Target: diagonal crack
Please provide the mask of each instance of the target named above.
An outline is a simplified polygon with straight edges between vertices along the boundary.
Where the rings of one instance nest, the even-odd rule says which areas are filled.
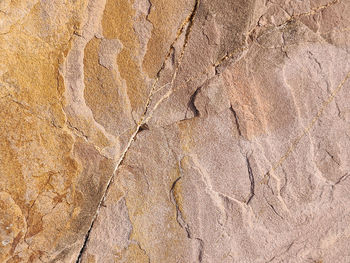
[[[187,46],[189,34],[194,21],[194,17],[197,11],[200,1],[201,0],[196,0],[195,5],[191,13],[184,21],[181,25],[178,31],[177,35],[172,43],[169,48],[169,50],[159,70],[156,75],[156,78],[152,86],[148,97],[145,105],[145,109],[136,127],[127,144],[118,161],[112,174],[109,178],[106,185],[105,190],[102,192],[104,193],[97,206],[96,211],[93,217],[86,235],[85,236],[83,245],[80,250],[76,262],[77,263],[81,262],[82,256],[86,248],[93,225],[97,218],[100,208],[104,201],[108,193],[110,187],[113,181],[114,176],[122,163],[125,157],[135,138],[143,126],[150,117],[146,118],[154,93],[155,89],[160,77],[160,75],[165,66],[166,63],[171,56],[171,51],[182,33],[188,24],[185,37],[185,41],[182,49],[180,59],[177,67],[175,70],[171,83],[173,83],[176,78],[177,73],[183,57],[185,47]]]
[[[188,45],[189,37],[190,33],[191,33],[194,22],[195,16],[197,12],[200,2],[200,0],[196,0],[195,4],[190,15],[188,17],[188,24],[185,35],[185,39],[183,44],[181,53],[179,58],[179,62],[177,67],[175,71],[176,74],[178,70],[182,61],[185,51],[186,46]],[[176,75],[175,76],[176,78]]]
[[[239,136],[242,136],[242,133],[240,127],[238,116],[236,112],[233,108],[231,104],[230,109],[234,116],[235,120],[236,127],[238,132]]]
[[[195,4],[192,10],[190,15],[186,18],[178,32],[178,34],[173,43],[170,47],[169,52],[166,59],[170,58],[171,51],[174,47],[175,42],[176,42],[179,37],[184,31],[184,30],[187,25],[184,42],[182,46],[181,52],[179,57],[178,62],[171,80],[168,84],[164,85],[160,88],[154,91],[152,94],[156,93],[161,90],[169,84],[170,84],[170,88],[171,87],[167,93],[159,99],[153,108],[150,112],[149,116],[143,121],[146,122],[151,118],[152,118],[153,114],[160,104],[172,94],[176,89],[170,89],[172,88],[175,81],[182,62],[186,47],[187,47],[189,39],[190,34],[194,23],[195,17],[196,14],[200,4],[200,0],[196,0]],[[164,67],[165,66],[165,62],[164,61],[163,66]]]
[[[324,5],[313,8],[308,12],[301,13],[293,15],[290,17],[289,21],[294,20],[298,18],[306,16],[310,16],[318,13],[324,10],[325,9],[330,7],[336,4],[340,3],[340,0],[333,0],[333,1],[328,3]]]
[[[250,157],[246,156],[246,163],[248,171],[250,183],[250,195],[248,201],[246,202],[247,206],[255,195],[255,187],[254,174],[253,174],[249,158]]]
[[[350,173],[346,173],[346,174],[340,177],[332,186],[333,187],[337,185],[343,181],[345,181],[350,175]]]
[[[76,262],[77,263],[81,262],[81,259],[84,252],[85,251],[88,240],[88,238],[95,222],[95,218],[92,222],[90,227],[88,231],[84,240],[83,246],[82,247],[80,251],[77,259]]]
[[[279,167],[282,165],[282,164],[289,156],[295,149],[296,147],[299,143],[305,136],[305,135],[309,133],[314,126],[315,124],[320,118],[329,105],[335,98],[350,77],[350,71],[349,71],[339,85],[335,88],[327,99],[327,100],[323,102],[320,108],[317,113],[308,125],[296,139],[291,143],[289,147],[279,160],[273,165],[271,169],[267,171],[263,177],[260,183],[264,183],[262,182],[273,172]]]
[[[284,217],[279,214],[275,208],[268,200],[264,195],[265,200],[269,206],[276,215],[282,219],[284,219]]]

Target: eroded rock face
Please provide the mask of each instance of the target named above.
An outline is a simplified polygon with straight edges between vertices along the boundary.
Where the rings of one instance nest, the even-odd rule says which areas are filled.
[[[274,1],[254,0],[171,0],[136,0],[16,1],[4,0],[0,5],[0,262],[208,262],[350,262],[349,244],[350,240],[350,61],[350,2],[345,0],[278,0]]]

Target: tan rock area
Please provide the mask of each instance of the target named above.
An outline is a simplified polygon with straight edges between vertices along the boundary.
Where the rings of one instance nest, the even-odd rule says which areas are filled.
[[[350,263],[350,0],[0,0],[0,262],[173,263],[288,263]]]

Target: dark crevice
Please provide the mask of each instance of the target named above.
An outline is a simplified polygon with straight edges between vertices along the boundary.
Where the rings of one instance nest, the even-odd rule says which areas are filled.
[[[254,177],[251,166],[248,156],[246,156],[246,163],[248,171],[250,183],[250,198],[249,196],[247,203],[246,201],[247,206],[255,195],[255,184]]]
[[[238,116],[236,112],[233,108],[231,104],[230,109],[234,116],[235,120],[236,126],[239,136],[242,136],[242,133],[240,127],[239,120]]]
[[[170,58],[171,60],[171,65],[175,65],[176,63],[176,51],[174,47],[172,47],[171,50]]]
[[[186,116],[189,109],[190,110],[193,112],[194,117],[196,117],[200,116],[200,113],[195,105],[195,103],[196,97],[199,92],[201,89],[201,87],[197,88],[193,94],[192,94],[188,103],[188,106],[186,112]]]
[[[146,21],[150,22],[151,23],[150,19],[149,21],[149,16],[151,12],[153,4],[152,3],[150,0],[148,0],[149,6],[148,10],[147,11],[146,18],[145,16]]]
[[[183,228],[186,232],[188,238],[191,239],[192,237],[189,226],[188,225],[184,220],[182,214],[182,213],[177,202],[174,191],[177,183],[182,177],[180,175],[173,183],[170,192],[170,197],[175,206],[176,210],[176,219],[181,228]]]
[[[339,161],[336,160],[334,156],[335,155],[333,155],[327,150],[325,150],[328,155],[329,155],[333,162],[334,161],[339,167],[340,165]]]
[[[268,202],[267,202],[270,207],[276,215],[280,217],[282,219],[284,219],[276,210],[273,205]]]
[[[82,256],[86,248],[89,238],[90,233],[94,225],[95,221],[95,219],[94,219],[91,224],[89,229],[86,235],[85,236],[84,242],[83,246],[82,246],[77,259],[76,262],[76,263],[80,263],[82,258]]]
[[[80,136],[82,137],[87,141],[89,140],[88,136],[82,131],[76,127],[72,125],[68,120],[67,122],[67,126],[73,130]]]
[[[199,242],[198,260],[198,262],[201,263],[203,260],[204,247],[204,243],[202,239],[198,238],[195,239]]]
[[[186,31],[185,37],[185,41],[184,45],[187,45],[189,35],[191,31],[194,21],[195,16],[197,12],[200,2],[200,0],[196,0],[196,1],[190,16],[189,19],[189,24]]]
[[[185,50],[189,42],[189,38],[192,28],[194,24],[195,16],[197,12],[200,2],[200,0],[196,0],[195,5],[194,5],[190,15],[187,17],[180,30],[176,39],[177,40],[184,31],[186,29],[185,33],[184,40],[181,51],[178,61],[171,83],[172,86],[175,81],[178,73],[182,64],[182,62],[185,52]],[[174,48],[174,44],[170,47]]]
[[[170,198],[173,203],[174,203],[176,210],[176,218],[177,222],[180,226],[180,227],[184,229],[186,233],[188,239],[194,240],[198,242],[198,256],[197,258],[199,263],[201,263],[203,259],[204,249],[204,242],[201,238],[193,237],[192,233],[191,232],[190,227],[185,221],[176,199],[175,193],[174,193],[176,185],[182,177],[183,176],[179,176],[173,183],[170,192]]]
[[[307,52],[309,59],[313,60],[318,66],[319,70],[322,70],[322,66],[321,64],[317,59],[312,52],[308,51]]]
[[[347,179],[350,175],[350,173],[348,173],[342,176],[335,182],[333,186],[337,185],[338,184]]]
[[[149,127],[147,123],[143,123],[140,127],[138,131],[138,133],[142,132],[143,131],[149,130]]]

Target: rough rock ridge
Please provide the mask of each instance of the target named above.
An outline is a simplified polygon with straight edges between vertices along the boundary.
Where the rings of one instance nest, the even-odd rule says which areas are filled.
[[[0,262],[51,262],[190,263],[273,262],[348,263],[350,257],[350,0],[67,0],[1,0],[0,8]]]

